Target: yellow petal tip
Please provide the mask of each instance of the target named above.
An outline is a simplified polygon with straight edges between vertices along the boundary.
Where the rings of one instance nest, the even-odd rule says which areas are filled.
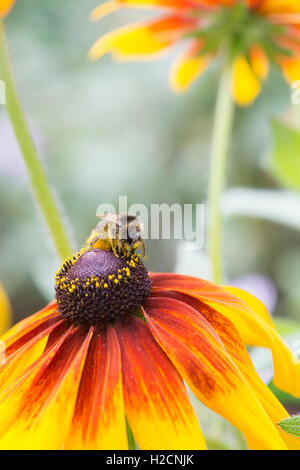
[[[12,313],[10,304],[5,292],[1,286],[1,283],[0,286],[0,334],[4,333],[7,329],[8,329],[11,322]]]
[[[90,21],[95,22],[99,20],[105,16],[113,12],[119,10],[120,6],[117,2],[113,1],[110,1],[103,4],[102,4],[93,10],[90,15]]]

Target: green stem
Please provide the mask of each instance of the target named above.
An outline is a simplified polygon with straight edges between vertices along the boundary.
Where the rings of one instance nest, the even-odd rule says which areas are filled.
[[[135,439],[132,432],[131,428],[128,422],[128,421],[126,417],[126,428],[127,432],[128,446],[129,450],[137,450]]]
[[[211,163],[208,198],[209,224],[208,225],[208,239],[209,253],[212,263],[213,279],[215,283],[220,283],[222,279],[222,252],[221,248],[222,228],[222,218],[220,206],[220,202],[223,189],[226,171],[226,163],[228,152],[234,112],[234,105],[231,88],[232,82],[232,70],[230,65],[226,63],[223,68],[221,73],[216,106],[212,142]]]
[[[5,83],[6,101],[7,109],[18,143],[20,147],[33,189],[34,195],[44,216],[57,251],[61,258],[66,258],[72,253],[72,249],[56,204],[54,199],[36,149],[21,107],[13,79],[8,52],[3,21],[0,18],[0,79]]]

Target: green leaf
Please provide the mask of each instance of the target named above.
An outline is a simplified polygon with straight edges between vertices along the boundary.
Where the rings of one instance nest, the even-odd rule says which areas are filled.
[[[272,158],[272,166],[276,177],[283,185],[289,188],[300,191],[300,132],[279,121],[272,121],[272,128],[274,144]]]
[[[300,416],[294,416],[290,418],[288,418],[283,420],[278,423],[282,430],[283,430],[289,434],[294,435],[292,436],[300,437]]]
[[[245,188],[231,188],[226,190],[222,197],[222,212],[226,218],[237,216],[250,217],[266,220],[284,225],[300,231],[300,220],[299,216],[300,210],[300,195],[294,191],[288,190],[273,190]]]

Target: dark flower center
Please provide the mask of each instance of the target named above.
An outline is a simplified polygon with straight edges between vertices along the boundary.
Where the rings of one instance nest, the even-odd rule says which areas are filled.
[[[62,316],[74,322],[94,324],[101,322],[106,323],[114,320],[128,313],[134,312],[149,294],[151,289],[151,281],[147,271],[137,254],[130,257],[117,257],[113,252],[96,249],[92,249],[81,254],[74,255],[72,259],[66,260],[56,273],[56,283],[55,288],[58,308]]]

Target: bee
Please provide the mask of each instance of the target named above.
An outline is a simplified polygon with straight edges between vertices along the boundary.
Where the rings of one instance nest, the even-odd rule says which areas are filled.
[[[117,215],[107,213],[109,214],[99,215],[100,221],[87,240],[85,245],[87,249],[96,248],[114,252],[116,256],[123,256],[127,257],[133,254],[140,248],[143,257],[145,257],[145,243],[143,238],[144,232],[144,224],[134,216],[126,215]]]

